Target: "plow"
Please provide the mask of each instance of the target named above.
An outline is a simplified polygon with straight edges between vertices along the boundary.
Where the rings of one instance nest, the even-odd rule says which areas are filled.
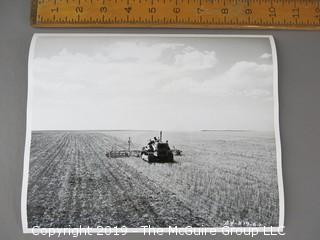
[[[119,149],[115,146],[112,147],[111,151],[107,151],[106,154],[107,157],[110,158],[115,158],[132,157],[140,157],[142,151],[138,150],[131,149],[132,144],[131,137],[129,137],[128,142],[128,148],[126,151],[125,149],[117,150]]]

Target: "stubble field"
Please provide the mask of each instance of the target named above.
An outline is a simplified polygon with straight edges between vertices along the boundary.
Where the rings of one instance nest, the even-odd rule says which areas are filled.
[[[32,133],[27,202],[28,225],[44,227],[115,226],[139,227],[145,225],[155,227],[182,226],[204,226],[217,227],[226,224],[236,226],[278,226],[279,211],[275,145],[272,133],[242,132],[225,132],[167,133],[165,136],[170,143],[183,151],[183,155],[175,158],[175,163],[158,163],[150,164],[136,157],[112,159],[105,156],[106,151],[115,146],[119,149],[126,149],[128,135],[134,142],[133,148],[140,149],[150,137],[157,136],[155,132],[130,132],[38,131]]]

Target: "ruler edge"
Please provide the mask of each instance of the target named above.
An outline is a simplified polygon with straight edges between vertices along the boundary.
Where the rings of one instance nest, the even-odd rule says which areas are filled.
[[[31,10],[30,21],[33,28],[44,28],[60,29],[64,28],[69,29],[73,28],[76,29],[87,29],[91,28],[98,29],[107,29],[105,28],[113,29],[117,28],[126,29],[140,29],[190,29],[213,29],[228,30],[226,29],[235,30],[282,30],[315,31],[320,30],[320,25],[316,26],[310,25],[273,25],[248,25],[250,24],[240,25],[235,24],[229,25],[225,25],[194,24],[184,24],[186,25],[178,24],[131,24],[127,23],[121,24],[105,24],[101,23],[97,24],[80,24],[78,23],[74,24],[66,23],[68,24],[52,23],[39,23],[37,20],[38,0],[31,0]]]
[[[38,4],[38,0],[31,0],[31,11],[30,18],[31,26],[34,26],[39,23],[37,23],[37,18]]]
[[[61,24],[55,23],[54,25],[50,24],[36,23],[31,24],[32,27],[42,29],[50,29],[48,28],[57,29],[64,29],[62,28],[71,29],[71,28],[78,29],[122,29],[197,29],[202,30],[200,29],[207,30],[213,29],[226,30],[282,30],[295,31],[293,30],[302,31],[315,31],[320,30],[320,26],[312,26],[312,27],[308,25],[304,26],[292,26],[270,25],[267,26],[263,25],[213,25],[191,24],[180,25],[176,24],[150,24],[146,25],[142,24],[78,24],[74,25],[70,24]]]

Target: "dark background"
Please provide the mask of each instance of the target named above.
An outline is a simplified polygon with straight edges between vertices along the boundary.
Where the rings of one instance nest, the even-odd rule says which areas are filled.
[[[29,25],[30,5],[29,0],[0,0],[0,240],[35,239],[49,239],[48,237],[34,236],[30,234],[22,234],[20,211],[20,201],[23,166],[23,159],[25,134],[27,88],[28,53],[31,37],[34,32],[54,33],[64,32],[103,33],[184,33],[241,34],[269,34],[275,37],[278,52],[279,74],[280,123],[283,158],[283,168],[285,199],[285,236],[267,236],[259,235],[253,239],[267,239],[314,240],[319,239],[316,228],[320,226],[320,156],[320,32],[304,31],[292,31],[206,30],[193,30],[105,29],[34,29]],[[194,239],[196,236],[159,236],[147,237],[140,234],[130,234],[126,236],[105,237],[99,236],[91,237],[83,236],[78,239]],[[220,234],[216,236],[198,237],[202,239],[251,239],[248,237],[224,236]],[[76,239],[70,236],[59,239]]]

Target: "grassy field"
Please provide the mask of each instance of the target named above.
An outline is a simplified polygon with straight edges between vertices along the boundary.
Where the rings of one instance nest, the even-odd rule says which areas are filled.
[[[106,157],[105,152],[115,146],[119,149],[126,148],[129,135],[134,143],[133,148],[140,149],[150,137],[157,136],[156,132],[113,131],[83,132],[44,131],[32,133],[27,204],[27,211],[29,228],[36,225],[43,227],[116,226],[139,227],[143,225],[150,225],[154,227],[181,226],[206,226],[217,227],[226,224],[237,226],[277,226],[279,215],[275,141],[272,133],[258,132],[235,132],[225,131],[165,133],[165,139],[183,151],[183,156],[175,157],[176,163],[158,163],[150,164],[136,157],[112,159]]]

